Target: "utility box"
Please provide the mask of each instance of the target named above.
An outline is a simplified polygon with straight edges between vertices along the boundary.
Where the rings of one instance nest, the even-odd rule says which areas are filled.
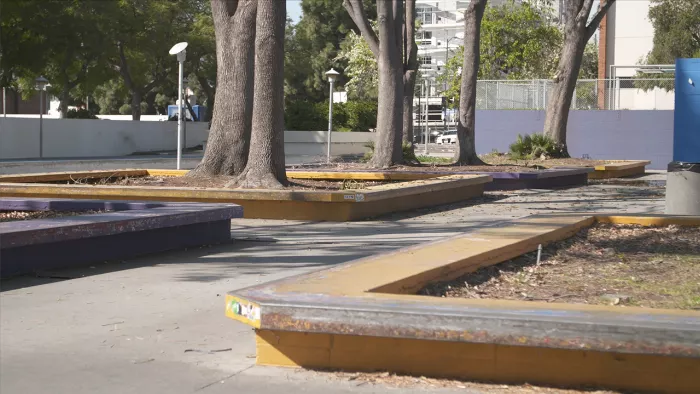
[[[666,213],[676,215],[700,215],[700,59],[677,59],[676,64],[674,127],[673,160],[668,166],[666,193]]]

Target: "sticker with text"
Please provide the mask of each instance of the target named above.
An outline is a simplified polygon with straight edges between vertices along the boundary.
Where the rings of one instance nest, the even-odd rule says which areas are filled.
[[[260,308],[252,303],[247,303],[242,301],[232,300],[227,306],[230,312],[236,315],[242,316],[252,321],[260,321]]]

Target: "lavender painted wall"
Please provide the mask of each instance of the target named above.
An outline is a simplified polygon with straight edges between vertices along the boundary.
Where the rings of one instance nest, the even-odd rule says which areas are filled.
[[[664,169],[672,159],[673,133],[673,111],[657,110],[605,111],[572,111],[569,118],[568,142],[571,156],[578,157],[586,154],[595,159],[629,159],[652,160],[651,169]],[[516,138],[518,134],[529,134],[542,131],[544,124],[544,111],[495,110],[478,110],[476,117],[476,143],[478,154],[487,153],[495,149],[501,152],[508,152],[508,147]]]

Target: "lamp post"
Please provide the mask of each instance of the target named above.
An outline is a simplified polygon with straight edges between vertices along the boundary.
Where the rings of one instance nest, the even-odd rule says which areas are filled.
[[[45,87],[50,82],[42,76],[35,79],[36,87],[39,91],[39,115],[40,121],[39,126],[39,154],[40,158],[43,158],[43,121],[44,103],[43,99]]]
[[[327,163],[330,163],[331,159],[331,142],[332,126],[333,106],[334,96],[333,98],[334,88],[334,83],[338,77],[339,73],[332,68],[326,72],[326,75],[330,84],[329,110],[328,125],[327,151]]]
[[[186,48],[188,44],[187,42],[181,42],[176,44],[170,49],[169,54],[177,56],[177,60],[179,64],[179,76],[178,81],[179,85],[178,94],[178,117],[177,140],[177,170],[181,169],[182,141],[182,114],[183,92],[183,67],[186,56]]]

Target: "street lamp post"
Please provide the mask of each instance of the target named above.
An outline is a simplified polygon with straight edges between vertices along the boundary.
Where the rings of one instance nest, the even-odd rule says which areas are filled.
[[[186,52],[187,42],[181,42],[176,44],[170,49],[169,54],[177,56],[177,60],[179,64],[179,76],[178,81],[179,85],[178,94],[178,117],[177,140],[177,170],[181,169],[182,143],[182,115],[183,93],[183,67],[186,56]]]
[[[328,125],[327,151],[327,163],[330,163],[331,159],[331,146],[332,124],[334,93],[334,83],[337,78],[339,73],[332,68],[326,72],[326,75],[330,84],[329,110]]]
[[[39,154],[40,158],[43,158],[43,122],[44,102],[43,97],[45,88],[49,81],[42,76],[35,79],[36,87],[39,91],[39,115],[40,120],[39,125]]]

